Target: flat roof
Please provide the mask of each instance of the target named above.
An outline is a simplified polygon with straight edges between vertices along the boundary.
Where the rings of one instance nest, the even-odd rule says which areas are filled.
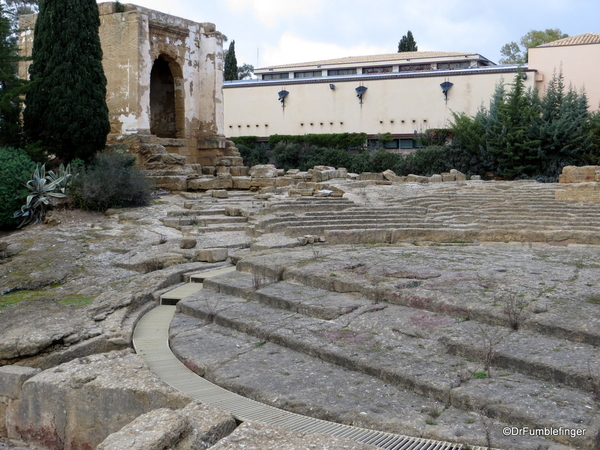
[[[340,75],[305,78],[290,78],[269,80],[249,79],[243,80],[225,81],[223,87],[230,88],[257,86],[304,84],[320,83],[351,82],[356,81],[364,83],[371,81],[385,79],[415,78],[430,77],[441,77],[446,78],[450,76],[459,76],[481,74],[506,73],[515,73],[519,70],[526,72],[536,72],[536,69],[528,69],[527,66],[513,65],[504,65],[500,66],[493,66],[456,69],[430,70],[403,72],[392,72],[379,74],[359,75]]]
[[[351,64],[353,65],[379,63],[403,63],[408,62],[417,63],[422,60],[430,59],[434,58],[445,59],[463,58],[490,61],[476,52],[446,52],[424,51],[417,51],[415,52],[400,52],[376,55],[358,56],[354,56],[332,59],[298,63],[279,65],[263,67],[256,70],[255,73],[261,73],[275,70],[288,69],[303,68],[315,66],[335,66]]]

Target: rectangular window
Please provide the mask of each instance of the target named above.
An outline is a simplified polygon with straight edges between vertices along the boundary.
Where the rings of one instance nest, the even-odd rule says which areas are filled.
[[[333,76],[350,75],[354,75],[358,72],[357,71],[356,69],[337,69],[333,70],[328,70],[328,76]]]
[[[438,63],[437,66],[439,70],[447,70],[458,69],[469,68],[470,66],[470,62],[468,61],[464,61],[462,62]]]
[[[412,139],[400,139],[400,148],[403,149],[410,149],[415,148],[415,141]]]
[[[390,141],[384,143],[384,148],[387,149],[398,149],[399,147],[399,139],[394,139]]]
[[[295,72],[294,74],[294,78],[306,78],[321,77],[322,75],[322,71],[318,70],[320,71],[315,71]]]
[[[411,65],[403,65],[399,66],[399,70],[400,72],[413,71],[430,70],[432,65],[428,64],[413,64]]]
[[[373,67],[363,68],[362,71],[363,74],[372,74],[387,73],[391,73],[393,69],[392,66],[387,66],[383,67]]]
[[[271,74],[263,74],[262,76],[262,80],[266,80],[283,79],[288,79],[289,77],[289,73],[273,73]]]

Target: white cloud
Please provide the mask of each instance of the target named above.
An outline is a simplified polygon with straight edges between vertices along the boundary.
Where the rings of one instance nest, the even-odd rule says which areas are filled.
[[[283,17],[303,15],[314,15],[318,10],[322,0],[226,0],[230,9],[235,12],[240,12],[246,9],[251,9],[257,19],[265,25],[271,27],[277,25],[277,21]]]
[[[367,45],[362,45],[346,47],[337,44],[311,41],[303,39],[291,33],[285,32],[281,37],[276,46],[267,46],[260,58],[260,67],[293,63],[314,61],[351,56],[357,56],[388,53],[390,52],[389,48]]]

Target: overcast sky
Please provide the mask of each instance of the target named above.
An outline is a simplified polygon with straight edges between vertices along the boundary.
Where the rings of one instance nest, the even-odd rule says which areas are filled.
[[[497,63],[500,57],[500,49],[506,42],[515,41],[532,29],[558,28],[570,35],[592,32],[600,33],[600,0],[334,0],[137,0],[132,3],[199,22],[211,22],[231,40],[235,40],[238,65],[245,63],[258,67],[342,57],[396,52],[400,38],[411,30],[420,51],[441,51],[476,52]]]

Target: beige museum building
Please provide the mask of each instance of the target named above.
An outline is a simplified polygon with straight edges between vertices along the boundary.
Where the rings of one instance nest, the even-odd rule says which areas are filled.
[[[476,53],[444,52],[405,52],[390,54],[343,58],[260,68],[255,71],[256,79],[224,83],[224,112],[225,132],[228,137],[255,136],[265,139],[274,134],[298,135],[320,133],[364,132],[372,139],[389,132],[394,139],[388,148],[409,151],[418,146],[415,136],[426,129],[447,127],[454,111],[473,116],[481,105],[487,106],[496,86],[501,82],[512,83],[519,67],[498,65]],[[566,84],[585,90],[592,110],[598,110],[600,102],[600,33],[585,33],[530,49],[529,64],[522,69],[526,88],[538,87],[542,93],[555,72],[562,70]]]

